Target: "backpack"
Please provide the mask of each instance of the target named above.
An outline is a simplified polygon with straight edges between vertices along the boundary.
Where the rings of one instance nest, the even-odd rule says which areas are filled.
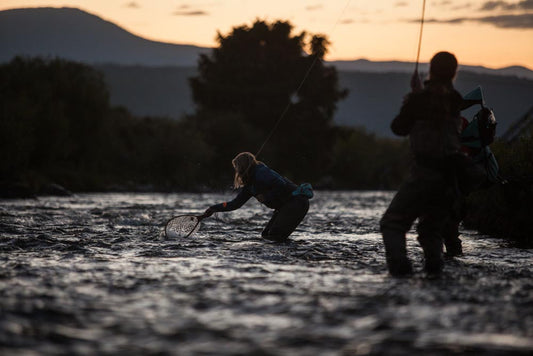
[[[497,122],[496,121],[495,116],[492,110],[483,106],[476,114],[474,118],[477,122],[481,144],[483,146],[487,146],[494,142],[495,135]]]
[[[494,113],[490,108],[482,107],[474,116],[472,120],[461,133],[461,141],[462,145],[472,148],[481,148],[489,145],[494,142],[497,124]]]
[[[481,168],[484,171],[486,182],[481,185],[484,185],[497,182],[499,178],[498,174],[499,170],[498,164],[495,157],[488,146],[494,142],[497,124],[494,113],[491,109],[487,108],[482,105],[481,109],[475,114],[472,120],[464,129],[461,134],[461,141],[462,145],[472,149],[474,154],[471,154],[474,164]]]

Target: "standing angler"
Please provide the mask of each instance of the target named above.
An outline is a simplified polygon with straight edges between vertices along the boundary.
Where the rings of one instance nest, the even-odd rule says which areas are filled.
[[[424,268],[428,275],[437,275],[441,273],[444,264],[442,231],[451,211],[457,188],[456,168],[468,158],[460,152],[460,138],[461,124],[460,111],[463,105],[463,98],[454,88],[452,83],[457,71],[457,61],[454,55],[448,52],[439,52],[431,59],[429,77],[423,88],[417,79],[411,81],[412,92],[407,95],[398,115],[391,124],[391,129],[396,135],[409,136],[411,151],[414,157],[414,161],[409,178],[402,184],[380,221],[380,226],[385,247],[387,267],[391,275],[398,277],[410,275],[412,271],[412,266],[406,252],[406,234],[418,217],[418,240],[423,250],[425,263]]]

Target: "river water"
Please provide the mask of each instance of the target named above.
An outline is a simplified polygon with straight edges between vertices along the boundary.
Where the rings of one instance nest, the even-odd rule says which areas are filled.
[[[447,261],[442,279],[427,279],[422,272],[422,255],[413,230],[408,236],[408,249],[417,273],[410,279],[392,279],[386,272],[383,247],[378,228],[379,219],[392,197],[392,192],[320,192],[312,200],[308,216],[286,244],[267,243],[258,237],[271,212],[253,200],[239,210],[205,220],[197,233],[187,239],[166,239],[163,232],[164,223],[173,215],[201,212],[211,204],[230,199],[232,194],[81,194],[71,197],[48,197],[35,200],[0,200],[0,353],[6,355],[61,354],[233,355],[238,354],[279,355],[447,355],[457,353],[484,355],[530,354],[533,350],[533,251],[515,248],[505,242],[482,236],[472,231],[463,231],[464,256]]]

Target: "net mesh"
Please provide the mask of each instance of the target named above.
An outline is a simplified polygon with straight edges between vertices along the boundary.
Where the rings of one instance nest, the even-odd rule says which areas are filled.
[[[200,226],[198,217],[191,215],[186,215],[182,216],[178,216],[170,220],[167,224],[165,228],[165,233],[166,237],[170,238],[174,238],[185,237],[197,231]]]

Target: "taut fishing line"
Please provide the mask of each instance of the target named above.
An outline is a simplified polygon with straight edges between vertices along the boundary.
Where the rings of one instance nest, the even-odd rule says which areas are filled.
[[[415,73],[418,73],[419,58],[420,54],[422,40],[423,28],[424,24],[425,12],[426,0],[423,0],[423,4],[421,17],[419,34],[418,47],[417,52],[415,69]]]
[[[264,147],[273,135],[280,123],[283,119],[288,111],[294,99],[302,87],[304,83],[307,79],[312,69],[318,60],[318,56],[315,57],[309,67],[299,85],[290,99],[285,108],[275,123],[269,134],[262,144],[259,149],[255,155],[257,157],[262,151]],[[349,4],[352,0],[348,0],[345,5],[342,11],[334,25],[332,29],[329,33],[332,34],[340,21]]]

